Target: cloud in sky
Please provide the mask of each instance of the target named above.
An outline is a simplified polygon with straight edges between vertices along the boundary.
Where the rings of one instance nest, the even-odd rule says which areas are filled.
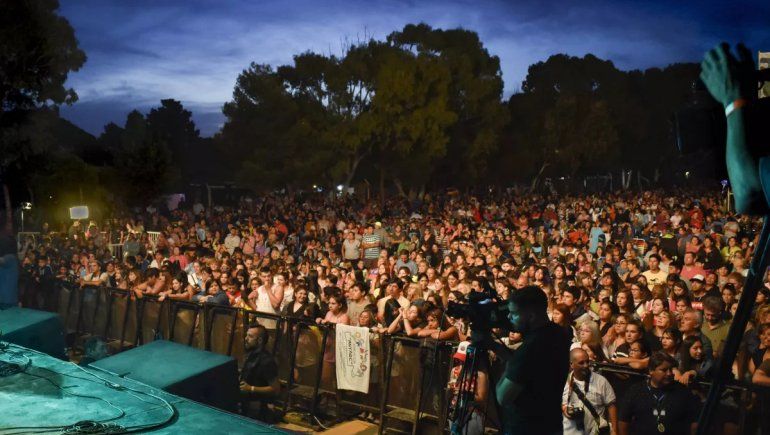
[[[477,31],[489,52],[500,57],[506,95],[518,90],[530,65],[558,52],[579,56],[589,53],[611,60],[621,69],[647,68],[682,61],[698,61],[705,50],[722,40],[746,40],[753,48],[770,50],[770,30],[765,21],[770,15],[770,4],[753,1],[695,3],[652,1],[515,1],[337,1],[325,2],[302,0],[287,2],[236,0],[182,0],[152,1],[62,0],[60,13],[70,21],[89,60],[79,72],[71,74],[67,84],[77,90],[81,101],[70,107],[62,108],[62,115],[96,135],[107,122],[124,123],[126,114],[135,108],[146,112],[163,98],[178,99],[191,111],[203,135],[213,135],[224,121],[220,106],[230,99],[237,75],[252,62],[280,65],[290,63],[293,55],[306,51],[339,54],[345,42],[370,38],[382,39],[407,24],[422,22],[438,28],[461,27]]]

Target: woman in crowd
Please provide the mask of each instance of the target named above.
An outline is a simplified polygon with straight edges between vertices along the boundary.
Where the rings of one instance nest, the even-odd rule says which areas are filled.
[[[630,283],[629,287],[632,298],[633,312],[637,318],[644,319],[646,312],[645,308],[645,304],[649,299],[645,288],[639,283],[639,279],[637,282]]]
[[[571,341],[573,341],[577,335],[575,329],[571,324],[570,319],[570,313],[569,309],[566,305],[558,304],[554,306],[551,314],[552,320],[554,323],[564,328],[568,335]]]
[[[688,385],[697,378],[700,379],[705,379],[713,367],[712,359],[703,350],[702,340],[698,337],[688,337],[683,340],[680,350],[679,367],[674,369],[675,380],[685,385]]]
[[[304,318],[306,312],[310,306],[308,299],[308,292],[306,287],[302,285],[294,287],[293,296],[293,300],[286,305],[281,313],[282,316],[289,317]]]
[[[167,298],[173,300],[191,300],[195,293],[194,288],[188,283],[187,274],[180,272],[171,280],[171,285],[169,289],[158,293],[159,301],[162,301]]]
[[[618,291],[615,297],[615,301],[621,314],[626,314],[631,316],[636,317],[634,305],[632,296],[630,291],[626,289],[622,289]]]
[[[770,323],[763,323],[758,327],[757,332],[759,340],[759,346],[751,354],[748,365],[749,374],[753,374],[757,368],[766,360],[770,359]]]
[[[578,337],[579,341],[571,345],[571,350],[577,348],[582,348],[588,355],[590,360],[594,362],[603,362],[607,360],[607,358],[602,348],[602,342],[597,323],[591,320],[587,320],[578,325]]]
[[[400,308],[398,316],[390,323],[387,332],[390,334],[394,334],[400,332],[409,337],[416,337],[419,333],[426,325],[423,314],[418,306],[413,304],[406,308]]]
[[[426,337],[444,341],[449,341],[458,340],[459,336],[457,328],[453,325],[444,326],[444,314],[441,308],[432,308],[427,312],[426,317],[427,322],[424,328],[417,332],[417,337]]]
[[[676,327],[672,327],[664,330],[661,340],[661,350],[670,356],[674,358],[679,362],[681,357],[679,351],[682,341],[682,334]]]
[[[621,313],[617,315],[616,314],[612,332],[611,340],[605,341],[605,355],[611,355],[615,354],[617,348],[625,343],[625,337],[626,327],[628,323],[629,315]]]
[[[615,317],[619,312],[618,307],[608,298],[603,298],[599,304],[598,317],[598,322],[599,334],[602,338],[602,342],[606,342],[614,337],[614,330],[613,326]]]
[[[655,338],[660,341],[663,337],[665,331],[672,327],[676,326],[675,321],[669,311],[661,311],[659,314],[654,316],[654,327],[650,331],[650,336]]]

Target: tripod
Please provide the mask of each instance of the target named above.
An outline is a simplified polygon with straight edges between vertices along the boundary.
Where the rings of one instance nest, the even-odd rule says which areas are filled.
[[[454,404],[450,400],[449,420],[452,421],[449,432],[453,435],[461,435],[468,432],[468,424],[474,412],[475,399],[478,377],[478,357],[481,352],[482,358],[486,356],[486,352],[480,342],[476,341],[472,341],[467,347],[465,351],[465,358],[456,381],[457,389],[453,398]]]

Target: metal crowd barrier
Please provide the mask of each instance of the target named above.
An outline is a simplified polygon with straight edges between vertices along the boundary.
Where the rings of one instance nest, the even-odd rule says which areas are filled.
[[[752,392],[760,390],[770,391],[765,388],[734,383],[725,385],[725,394],[721,405],[724,412],[738,412],[738,433],[744,433],[746,427],[748,406],[752,398]],[[618,374],[637,378],[637,380],[647,379],[650,376],[645,372],[632,369],[625,366],[609,363],[591,363],[593,370],[606,376],[610,375]],[[707,392],[712,383],[697,379],[689,385],[690,390]],[[739,398],[734,401],[734,405],[727,403],[731,394]],[[617,401],[619,402],[623,399],[617,396]]]
[[[301,411],[306,413],[310,421],[349,416],[365,412],[379,415],[379,433],[391,428],[410,433],[441,433],[445,425],[447,404],[446,389],[451,363],[454,343],[383,334],[370,334],[371,375],[368,395],[336,389],[333,360],[335,331],[333,325],[317,325],[309,319],[279,316],[232,307],[166,299],[161,301],[155,295],[144,295],[139,299],[132,291],[103,287],[81,287],[76,284],[57,281],[50,294],[40,294],[36,300],[39,306],[30,308],[46,309],[60,313],[71,346],[76,346],[87,338],[95,337],[105,340],[112,352],[117,352],[159,339],[163,339],[234,357],[241,367],[245,356],[243,344],[248,326],[254,322],[265,325],[269,333],[268,348],[279,362],[279,380],[285,388],[275,402],[285,411]],[[746,425],[747,407],[754,387],[737,384],[726,387],[736,398],[739,425],[741,433]],[[594,364],[593,369],[610,377],[617,375],[643,377],[645,373],[612,364]],[[490,384],[502,374],[501,367],[490,366]],[[494,405],[487,405],[488,422],[497,420]],[[336,415],[330,416],[331,402],[335,403]]]
[[[112,354],[159,339],[167,340],[234,357],[242,367],[245,354],[243,344],[248,325],[255,322],[265,325],[269,333],[268,347],[279,362],[279,380],[286,387],[276,402],[284,411],[297,410],[306,412],[311,420],[329,418],[328,406],[320,407],[322,398],[332,400],[336,407],[336,418],[367,412],[379,414],[381,428],[401,422],[412,426],[411,433],[427,433],[420,424],[427,421],[435,424],[436,433],[440,433],[439,422],[445,420],[445,391],[452,351],[452,343],[372,333],[370,346],[372,362],[369,394],[337,390],[333,364],[329,364],[334,352],[334,325],[318,325],[308,319],[279,316],[232,307],[166,299],[162,301],[155,295],[136,296],[134,292],[110,287],[80,286],[75,283],[56,281],[49,294],[41,294],[34,308],[58,312],[62,319],[69,347],[82,347],[86,340],[93,338],[104,340]],[[431,355],[429,364],[424,363],[426,353]]]

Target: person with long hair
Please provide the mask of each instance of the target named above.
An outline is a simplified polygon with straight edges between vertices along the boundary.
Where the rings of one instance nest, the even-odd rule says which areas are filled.
[[[428,337],[438,340],[449,341],[458,340],[459,336],[457,328],[453,325],[444,325],[444,314],[441,308],[433,308],[426,313],[426,324],[424,328],[417,332],[417,337]]]
[[[303,285],[298,286],[294,287],[292,301],[286,304],[281,313],[282,316],[287,317],[305,318],[307,309],[313,305],[308,302],[308,293],[307,288]]]
[[[636,318],[635,311],[633,302],[633,298],[630,291],[624,288],[619,290],[615,297],[615,301],[621,314],[627,314]]]
[[[647,302],[647,307],[644,318],[643,317],[642,321],[645,327],[648,331],[653,329],[656,324],[655,318],[664,312],[669,313],[669,307],[666,298],[654,298]],[[660,330],[657,335],[659,338],[662,334],[662,330]]]
[[[679,351],[682,341],[682,333],[675,327],[670,327],[665,330],[661,338],[661,351],[676,359],[679,363],[681,357]]]
[[[626,342],[625,337],[626,328],[629,320],[629,315],[621,313],[617,315],[616,314],[613,326],[613,340],[605,344],[605,355],[613,355],[617,348]]]
[[[400,332],[409,337],[416,337],[419,333],[426,325],[424,314],[417,305],[412,304],[407,308],[400,308],[398,316],[394,319],[388,327],[387,333],[392,334]]]
[[[766,360],[770,359],[770,323],[763,323],[758,328],[759,346],[750,356],[748,367],[750,374],[753,374],[758,367]]]
[[[572,325],[570,319],[571,319],[570,314],[571,315],[569,308],[563,304],[556,304],[553,308],[551,315],[553,322],[558,325],[565,329],[570,340],[570,341],[574,341],[576,334],[575,328]]]
[[[570,350],[578,348],[582,348],[588,355],[590,360],[596,362],[603,362],[607,360],[607,358],[602,348],[602,342],[598,327],[598,325],[593,320],[586,320],[578,325],[578,342],[572,344]]]
[[[649,299],[648,295],[643,286],[638,282],[633,282],[628,286],[632,298],[633,312],[639,319],[644,319],[646,313],[645,304]]]
[[[553,277],[552,284],[554,289],[558,288],[561,283],[564,282],[566,283],[567,277],[567,272],[565,266],[559,262],[554,268],[552,273]]]
[[[680,350],[680,359],[679,367],[674,369],[674,374],[675,380],[685,385],[689,385],[695,378],[705,379],[710,373],[713,367],[713,363],[708,352],[704,352],[702,340],[696,336],[685,337],[682,343]]]
[[[191,300],[195,293],[194,288],[188,283],[187,276],[184,272],[179,272],[171,281],[170,289],[158,293],[159,299],[160,302],[167,298],[173,300]]]
[[[661,311],[659,314],[654,316],[654,325],[650,332],[652,336],[656,337],[658,340],[662,340],[665,331],[672,327],[676,326],[676,322],[672,315],[669,311]]]
[[[605,298],[600,301],[598,313],[599,318],[598,321],[599,333],[602,338],[602,341],[606,344],[614,339],[614,330],[613,323],[615,316],[619,314],[618,306],[612,302],[609,298]]]

